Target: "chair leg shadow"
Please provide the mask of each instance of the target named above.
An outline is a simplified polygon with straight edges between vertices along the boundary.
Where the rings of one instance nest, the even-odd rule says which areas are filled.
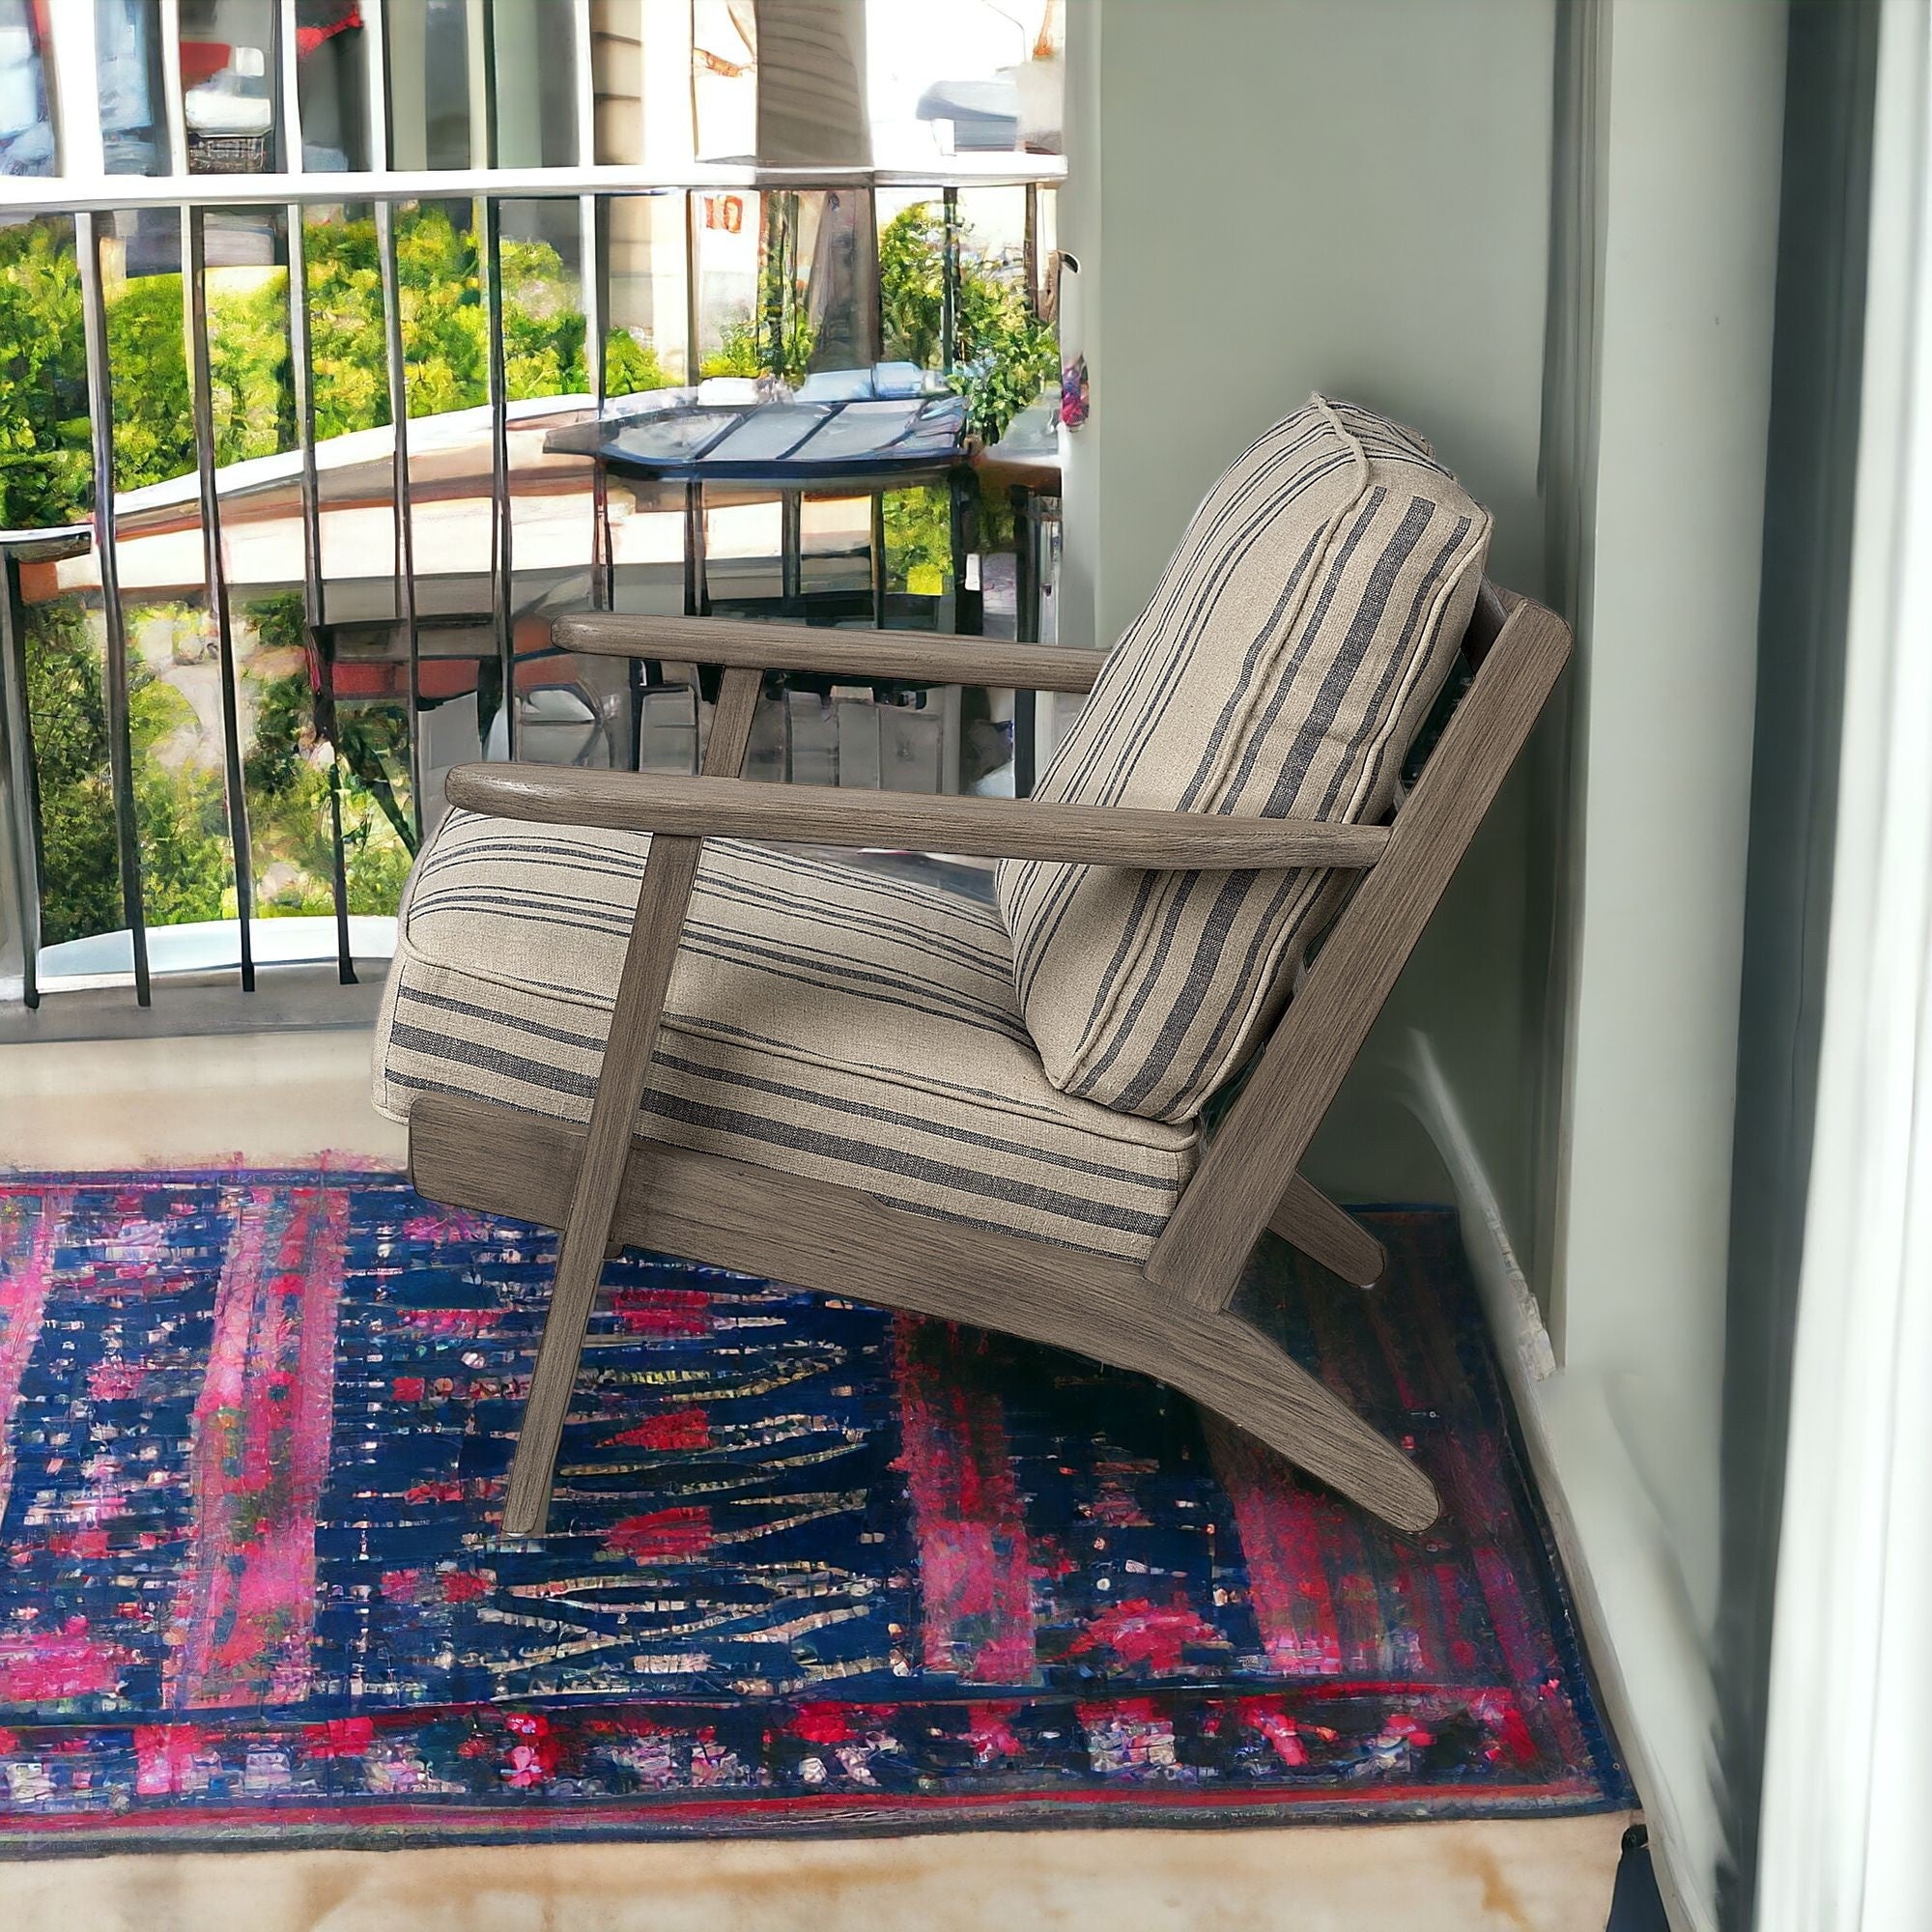
[[[1668,1922],[1655,1875],[1646,1826],[1635,1824],[1624,1833],[1606,1932],[1669,1932]]]

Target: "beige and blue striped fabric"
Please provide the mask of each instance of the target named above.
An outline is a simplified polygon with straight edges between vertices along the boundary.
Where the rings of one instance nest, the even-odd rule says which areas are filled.
[[[1009,937],[994,908],[963,892],[807,854],[715,840],[705,845],[638,1130],[660,1141],[864,1190],[894,1205],[1127,1259],[1147,1255],[1196,1158],[1195,1129],[1133,1118],[1059,1091],[1045,1077],[1017,1007]],[[464,1094],[552,1118],[587,1121],[649,840],[641,835],[529,824],[451,812],[427,847],[407,895],[376,1045],[374,1101],[398,1120],[423,1092]]]
[[[1319,396],[1264,435],[1224,474],[1199,509],[1144,614],[1120,641],[1037,790],[1046,800],[1252,815],[1372,822],[1388,809],[1402,757],[1442,685],[1473,610],[1491,522],[1415,435],[1359,408]],[[1049,1081],[1067,1094],[1149,1120],[1184,1123],[1236,1072],[1282,1009],[1297,961],[1347,895],[1348,877],[1325,872],[1159,873],[1035,862],[1005,862],[998,870],[998,900],[1012,939],[1018,999]]]

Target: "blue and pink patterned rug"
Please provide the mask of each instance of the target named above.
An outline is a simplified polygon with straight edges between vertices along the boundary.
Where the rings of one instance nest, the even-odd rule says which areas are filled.
[[[1446,1497],[1445,1520],[1420,1540],[1389,1533],[1156,1384],[1049,1350],[654,1257],[612,1263],[563,1450],[552,1538],[506,1547],[495,1522],[550,1276],[554,1237],[517,1224],[433,1208],[389,1175],[247,1172],[25,1179],[0,1184],[0,1851],[927,1829],[988,1824],[1236,1822],[1580,1811],[1627,1803],[1627,1788],[1596,1720],[1545,1528],[1530,1498],[1447,1213],[1406,1210],[1374,1217],[1395,1259],[1385,1286],[1364,1296],[1270,1245],[1252,1306],[1373,1422],[1408,1441]]]

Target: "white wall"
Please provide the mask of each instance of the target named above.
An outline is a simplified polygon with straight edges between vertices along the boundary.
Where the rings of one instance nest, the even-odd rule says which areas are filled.
[[[1063,639],[1112,641],[1139,611],[1198,500],[1232,457],[1318,385],[1384,410],[1419,427],[1497,517],[1491,574],[1531,594],[1544,589],[1538,474],[1548,246],[1553,0],[1469,0],[1428,8],[1400,0],[1215,0],[1211,6],[1070,0],[1068,43],[1069,182],[1062,196],[1062,241],[1082,262],[1078,300],[1094,389],[1092,422],[1069,441]],[[1548,947],[1522,889],[1534,806],[1520,779],[1506,792],[1310,1157],[1313,1175],[1354,1198],[1444,1198],[1442,1168],[1407,1110],[1389,1098],[1390,1068],[1411,1028],[1433,1028],[1484,1140],[1499,1189],[1525,1230],[1535,1221],[1538,1025],[1524,1022]]]
[[[1071,0],[1069,29],[1070,179],[1061,209],[1062,244],[1079,253],[1096,409],[1092,428],[1069,440],[1080,506],[1097,505],[1094,621],[1109,639],[1137,615],[1192,508],[1244,441],[1321,384],[1413,418],[1468,475],[1497,514],[1496,569],[1506,579],[1535,576],[1541,559],[1536,484],[1547,240],[1552,0],[1463,0],[1445,8],[1396,0],[1215,0],[1208,6]]]
[[[1719,1433],[1730,1187],[1782,125],[1784,9],[1614,0],[1606,91],[1605,229],[1592,572],[1587,603],[1577,821],[1579,871],[1569,1051],[1568,1179],[1557,1256],[1562,1378],[1544,1403],[1555,1463],[1615,1648],[1654,1823],[1697,1919],[1720,1849],[1706,1720],[1718,1596]]]
[[[1466,1233],[1685,1918],[1702,1918],[1719,1852],[1710,1731],[1722,1331],[1782,105],[1785,9],[1775,0],[1564,0],[1591,24],[1578,143],[1592,193],[1591,349],[1579,367],[1596,430],[1572,504],[1541,498],[1556,9],[1543,0],[1214,0],[1214,5],[1070,0],[1069,166],[1063,238],[1079,255],[1094,413],[1069,451],[1065,637],[1110,640],[1139,609],[1205,487],[1244,443],[1317,384],[1359,397],[1420,427],[1497,516],[1492,575],[1535,594],[1560,570],[1544,549],[1547,514],[1589,519],[1563,568],[1578,629],[1578,662],[1545,735],[1574,725],[1569,755],[1531,755],[1497,804],[1310,1156],[1312,1177],[1352,1196],[1458,1198]]]
[[[1781,9],[1684,6],[1681,0],[1620,0],[1613,28],[1597,504],[1583,713],[1577,969],[1570,1058],[1572,1092],[1562,1339],[1565,1358],[1638,1375],[1667,1429],[1635,1431],[1633,1447],[1681,1526],[1714,1524],[1715,1496],[1695,1492],[1715,1470],[1715,1408],[1723,1307],[1706,1292],[1725,1266],[1751,741],[1779,170],[1783,43]],[[1690,1579],[1700,1614],[1715,1599],[1715,1550],[1698,1540]]]

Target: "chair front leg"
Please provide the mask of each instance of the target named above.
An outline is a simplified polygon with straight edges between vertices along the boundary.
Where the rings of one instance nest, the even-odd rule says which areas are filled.
[[[520,1429],[502,1518],[503,1534],[521,1538],[545,1534],[559,1444],[611,1235],[611,1230],[701,849],[701,838],[659,837],[652,840],[613,1007],[587,1135],[562,1236],[553,1291]],[[762,680],[759,671],[733,667],[724,672],[703,766],[707,776],[737,776],[742,766]]]

